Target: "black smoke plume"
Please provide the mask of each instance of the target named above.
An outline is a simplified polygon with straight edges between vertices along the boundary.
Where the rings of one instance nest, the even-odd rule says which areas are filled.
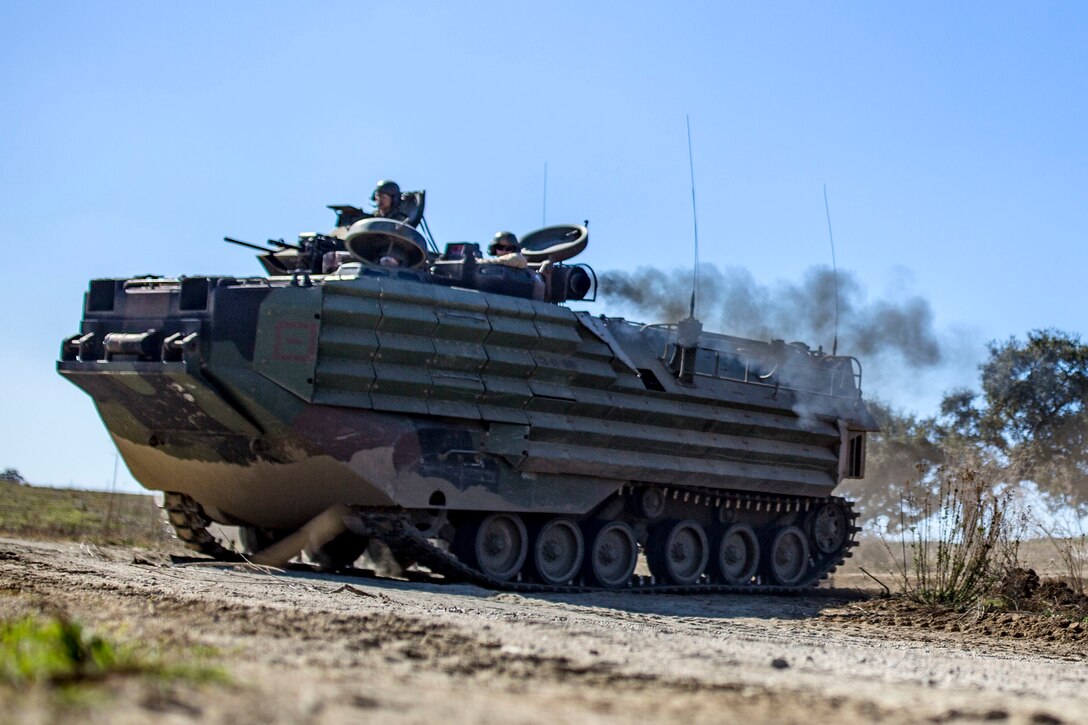
[[[811,267],[800,282],[779,282],[769,285],[757,283],[747,271],[736,267],[719,270],[715,265],[700,265],[698,314],[708,329],[751,339],[800,341],[831,353],[835,335],[836,283],[831,268]],[[897,358],[911,368],[932,367],[942,363],[942,349],[933,326],[933,315],[928,301],[916,296],[896,301],[867,299],[863,288],[852,273],[838,273],[838,300],[839,314],[838,353],[865,358]],[[664,271],[641,267],[634,272],[609,271],[600,275],[601,298],[637,313],[646,322],[674,322],[687,316],[692,284],[691,270]]]

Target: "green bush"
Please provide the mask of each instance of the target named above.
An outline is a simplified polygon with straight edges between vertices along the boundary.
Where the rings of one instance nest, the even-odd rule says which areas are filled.
[[[0,684],[19,685],[27,683],[58,685],[71,685],[97,679],[112,674],[137,674],[170,680],[181,679],[199,682],[228,681],[222,670],[204,664],[203,660],[213,655],[214,651],[207,648],[179,654],[169,661],[162,653],[130,645],[114,644],[98,636],[87,633],[79,623],[62,616],[44,618],[32,617],[0,621]]]
[[[26,617],[18,620],[0,622],[0,679],[11,683],[32,682],[61,682],[81,680],[100,676],[112,670],[130,668],[128,654],[118,652],[113,646],[101,638],[87,634],[79,624],[65,618],[39,619]]]

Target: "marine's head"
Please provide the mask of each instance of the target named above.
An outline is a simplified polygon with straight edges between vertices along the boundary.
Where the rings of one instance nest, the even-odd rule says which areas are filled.
[[[494,256],[499,256],[520,251],[520,245],[515,234],[509,231],[501,231],[496,233],[488,247],[488,253]]]
[[[390,180],[379,180],[371,197],[377,208],[378,214],[383,214],[395,208],[399,205],[401,193],[399,185],[395,182]]]

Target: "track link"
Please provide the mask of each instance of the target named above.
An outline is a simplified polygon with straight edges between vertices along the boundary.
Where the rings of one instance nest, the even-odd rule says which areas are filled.
[[[636,575],[623,587],[612,589],[576,584],[552,585],[520,580],[501,581],[467,565],[423,536],[403,510],[356,509],[352,512],[356,531],[366,530],[368,535],[381,539],[399,559],[413,561],[451,581],[470,583],[489,589],[523,593],[583,593],[609,591],[654,594],[695,594],[718,593],[759,594],[800,594],[808,591],[838,568],[858,545],[853,537],[860,529],[854,526],[857,516],[853,511],[851,502],[839,497],[788,499],[763,495],[731,494],[725,495],[720,492],[688,489],[676,494],[705,497],[708,505],[720,506],[726,500],[731,508],[760,510],[771,506],[775,511],[806,508],[831,502],[844,506],[850,527],[848,539],[838,551],[826,557],[822,568],[816,569],[806,581],[792,586],[757,584],[743,586],[719,584],[705,580],[689,585],[672,585],[656,583],[652,577]],[[178,536],[188,548],[219,560],[238,561],[243,559],[238,553],[222,546],[207,529],[212,522],[198,502],[184,494],[166,492],[163,506]]]
[[[806,581],[792,586],[768,585],[764,584],[744,586],[717,584],[705,580],[689,585],[670,585],[655,583],[652,577],[634,575],[625,587],[611,589],[577,584],[551,585],[525,581],[499,581],[469,566],[423,537],[402,511],[355,510],[360,522],[374,536],[383,540],[396,555],[409,558],[450,580],[470,583],[496,590],[526,593],[566,593],[620,591],[656,594],[742,593],[747,594],[798,594],[808,592],[821,580],[827,577],[851,555],[850,550],[858,544],[852,537],[860,530],[854,525],[857,515],[853,512],[851,502],[838,497],[800,499],[801,506],[834,502],[844,505],[850,526],[849,537],[840,549],[827,557],[823,567],[815,570]],[[741,506],[762,505],[782,505],[782,501],[768,497],[742,496],[733,497]],[[717,494],[718,503],[727,497]]]
[[[187,548],[223,561],[239,561],[243,558],[237,553],[221,545],[208,530],[212,522],[199,503],[187,495],[174,492],[165,492],[163,508],[167,513],[168,518],[178,537]]]

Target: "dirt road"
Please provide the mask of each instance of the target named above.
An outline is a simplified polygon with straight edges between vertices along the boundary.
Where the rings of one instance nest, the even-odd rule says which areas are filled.
[[[861,615],[857,604],[830,591],[806,597],[672,596],[631,594],[523,595],[490,592],[471,586],[323,575],[309,572],[272,573],[210,565],[174,565],[164,553],[0,539],[0,617],[56,608],[116,637],[185,648],[213,646],[234,684],[153,683],[137,678],[115,678],[104,685],[109,695],[90,705],[91,720],[105,722],[288,722],[658,722],[951,722],[996,721],[1024,723],[1088,722],[1088,665],[1082,640],[1022,640],[899,625]],[[39,699],[8,691],[0,719],[39,720],[43,715]]]

